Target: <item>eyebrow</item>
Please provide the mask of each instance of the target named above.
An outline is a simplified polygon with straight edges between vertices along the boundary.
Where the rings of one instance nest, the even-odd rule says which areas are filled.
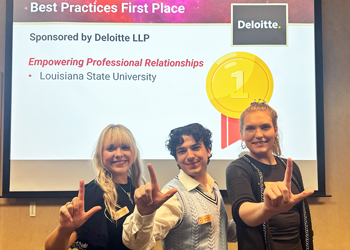
[[[252,127],[265,125],[270,125],[273,123],[263,123],[258,125],[252,124],[246,124],[243,126],[247,127],[254,126]]]
[[[176,152],[180,150],[187,149],[184,147],[178,147],[177,149],[176,147]]]
[[[107,150],[115,146],[112,144],[107,144],[103,146],[103,150]]]
[[[201,146],[200,142],[198,142],[189,146],[190,148],[196,146]],[[178,150],[185,149],[186,149],[186,147],[182,147],[180,145],[177,149],[176,147],[176,153]]]

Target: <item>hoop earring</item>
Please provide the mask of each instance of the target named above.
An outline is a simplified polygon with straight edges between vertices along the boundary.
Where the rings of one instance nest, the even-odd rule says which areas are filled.
[[[242,141],[241,140],[241,145],[242,149],[245,149],[246,147],[245,143]]]
[[[279,144],[279,139],[278,135],[276,135],[274,144]]]

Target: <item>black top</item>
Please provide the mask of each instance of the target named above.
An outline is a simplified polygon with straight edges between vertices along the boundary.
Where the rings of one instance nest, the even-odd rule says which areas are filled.
[[[132,213],[134,209],[134,204],[131,203],[127,194],[116,185],[116,188],[118,196],[118,205],[122,208],[126,206],[128,207],[129,213],[118,219],[116,223],[110,221],[110,215],[105,209],[103,194],[103,192],[99,185],[94,180],[85,185],[85,212],[95,206],[100,206],[103,208],[97,212],[79,228],[76,230],[77,234],[77,239],[70,249],[87,250],[113,250],[115,249],[126,250],[130,249],[123,244],[122,239],[123,224],[126,217]],[[128,184],[119,184],[126,192],[130,192],[131,199],[133,199],[135,189],[132,185],[131,179],[128,177]]]
[[[299,212],[301,203],[297,203],[293,208],[286,212],[281,213],[274,216],[269,219],[269,224],[272,237],[274,244],[276,250],[302,250],[299,233],[300,223],[300,216]],[[264,183],[265,187],[269,185],[269,182],[276,182],[284,180],[285,170],[285,166],[283,162],[277,160],[275,165],[270,165],[262,163],[247,155],[246,157],[262,172],[264,179]],[[292,180],[291,185],[292,193],[296,194],[300,193],[295,183]]]
[[[242,203],[247,202],[261,202],[263,199],[263,195],[265,184],[271,175],[271,164],[269,173],[264,170],[256,160],[246,155],[232,162],[228,167],[226,171],[226,181],[227,189],[232,208],[232,214],[237,226],[238,250],[270,250],[279,249],[274,242],[274,237],[276,240],[276,234],[273,238],[273,221],[268,221],[256,227],[251,227],[245,224],[239,216],[239,208]],[[297,210],[297,216],[300,218],[298,223],[299,227],[299,236],[301,243],[303,249],[313,250],[313,235],[309,209],[306,198],[292,208]],[[292,192],[299,193],[304,190],[300,171],[297,165],[293,161]],[[285,168],[286,159],[275,157],[277,164]],[[284,176],[284,170],[277,167],[276,173],[280,177],[276,180],[283,180]],[[295,216],[291,219],[295,222]]]

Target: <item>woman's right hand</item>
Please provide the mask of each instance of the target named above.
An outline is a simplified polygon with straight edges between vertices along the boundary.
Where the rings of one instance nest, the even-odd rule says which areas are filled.
[[[280,213],[284,212],[289,211],[292,207],[303,199],[311,195],[314,191],[310,189],[305,190],[298,194],[293,194],[291,191],[291,183],[293,168],[293,164],[292,160],[288,157],[287,165],[283,182],[277,182],[270,185],[265,188],[264,193],[264,202],[255,203],[253,202],[245,202],[240,206],[239,211],[239,215],[244,222],[248,225],[252,227],[258,226],[268,220],[273,216]]]
[[[85,213],[84,200],[84,181],[80,179],[80,185],[79,190],[78,197],[73,198],[71,202],[66,203],[65,205],[60,208],[59,215],[59,224],[56,228],[48,237],[45,243],[45,250],[65,250],[76,240],[77,236],[74,231],[81,226],[94,214],[102,208],[99,206],[95,206]]]
[[[309,196],[315,192],[310,189],[305,190],[298,194],[293,194],[291,191],[291,187],[293,167],[293,163],[291,159],[292,158],[288,158],[287,165],[283,182],[276,182],[266,188],[264,192],[264,205],[266,210],[274,215],[284,212],[289,211],[292,207],[303,199]]]
[[[59,215],[59,228],[67,232],[71,232],[71,233],[81,226],[94,214],[102,208],[100,206],[96,206],[90,209],[89,211],[85,212],[84,199],[84,181],[80,179],[80,183],[78,197],[74,197],[71,202],[67,203],[60,208]]]

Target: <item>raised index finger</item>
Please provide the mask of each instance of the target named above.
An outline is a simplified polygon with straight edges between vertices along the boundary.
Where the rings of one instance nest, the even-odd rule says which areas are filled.
[[[286,186],[290,191],[291,189],[291,182],[293,167],[293,163],[291,158],[288,158],[287,161],[287,165],[284,178],[284,182]]]
[[[84,180],[81,179],[79,184],[79,188],[78,197],[79,201],[84,201]]]
[[[147,165],[149,172],[151,180],[152,188],[154,190],[159,190],[159,186],[157,180],[156,174],[153,168],[152,164],[148,163],[150,164],[147,164]]]

